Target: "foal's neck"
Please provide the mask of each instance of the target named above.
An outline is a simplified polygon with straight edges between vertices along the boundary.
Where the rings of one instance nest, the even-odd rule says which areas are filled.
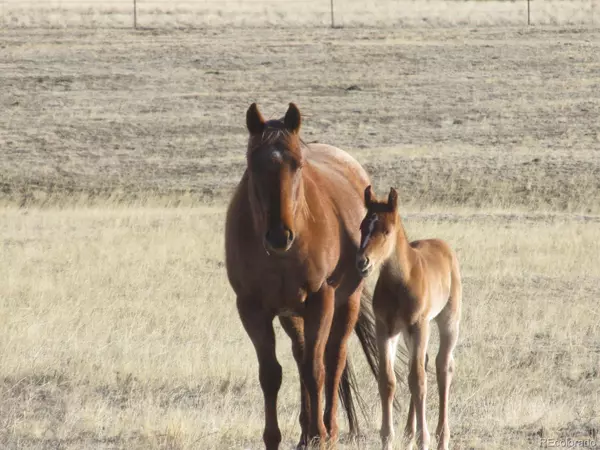
[[[386,261],[384,266],[384,270],[387,276],[396,282],[400,282],[404,283],[408,281],[413,263],[413,250],[408,240],[401,218],[398,216],[398,223],[396,231],[396,239],[395,246],[391,254]]]

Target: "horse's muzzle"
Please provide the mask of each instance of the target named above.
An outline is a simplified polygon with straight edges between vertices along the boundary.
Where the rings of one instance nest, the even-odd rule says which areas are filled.
[[[284,253],[288,251],[291,247],[293,243],[294,239],[294,235],[292,231],[286,227],[280,226],[281,227],[273,228],[269,229],[265,235],[264,240],[265,249],[269,252],[280,253]]]
[[[359,272],[359,273],[363,278],[368,276],[371,272],[373,267],[368,257],[364,255],[358,255],[356,261],[356,266]]]

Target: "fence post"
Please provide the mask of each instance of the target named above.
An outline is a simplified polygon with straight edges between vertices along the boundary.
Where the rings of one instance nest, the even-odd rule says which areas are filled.
[[[137,29],[137,0],[133,0],[133,23],[134,29]]]
[[[335,28],[334,13],[334,0],[330,0],[331,19],[331,27],[334,28]]]
[[[530,0],[527,0],[527,21],[528,27],[531,23],[530,16]]]

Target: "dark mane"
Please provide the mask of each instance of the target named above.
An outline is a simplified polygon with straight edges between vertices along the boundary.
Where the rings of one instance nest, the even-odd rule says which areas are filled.
[[[371,202],[368,206],[368,212],[371,213],[377,213],[375,214],[384,213],[389,213],[393,212],[393,207],[386,202],[372,201]]]
[[[265,126],[261,135],[250,138],[248,144],[248,155],[266,146],[276,146],[291,153],[299,160],[302,158],[302,147],[308,146],[298,135],[290,132],[286,127],[282,119],[273,119],[265,122]]]

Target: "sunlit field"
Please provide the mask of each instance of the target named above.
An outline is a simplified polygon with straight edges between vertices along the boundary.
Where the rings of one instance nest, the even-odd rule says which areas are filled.
[[[403,218],[410,238],[440,237],[457,249],[464,281],[464,307],[450,402],[451,449],[532,449],[547,438],[597,439],[600,422],[600,126],[600,33],[594,29],[526,28],[305,29],[251,29],[241,27],[198,30],[162,30],[4,29],[0,46],[0,106],[0,449],[259,449],[262,445],[263,413],[255,353],[239,321],[224,267],[223,231],[225,207],[244,169],[246,107],[256,100],[267,117],[280,117],[291,100],[304,112],[303,138],[344,147],[367,168],[377,191],[398,187]],[[349,444],[345,419],[341,419],[341,448],[378,448],[380,411],[376,386],[354,339],[350,349],[368,411],[360,418],[363,440]],[[293,448],[299,435],[298,380],[288,341],[276,323],[279,357],[285,371],[279,406],[284,448]],[[432,434],[437,420],[437,390],[434,373],[429,374],[429,420]],[[409,389],[401,383],[397,392],[404,411],[395,418],[399,430],[404,424]],[[435,331],[429,354],[437,352]]]
[[[332,26],[331,0],[189,0],[185,1],[149,0],[137,0],[137,26],[145,28],[226,27],[313,27]],[[366,2],[359,0],[333,0],[333,26],[353,27],[358,26],[438,27],[475,26],[522,26],[528,23],[527,0],[426,0],[379,0],[375,2]],[[90,28],[103,27],[133,27],[133,0],[96,1],[92,0],[36,0],[30,1],[6,0],[1,4],[2,23],[9,27],[45,27],[49,28],[82,27]],[[531,0],[530,5],[530,21],[536,25],[591,25],[600,22],[600,5],[597,0]]]

